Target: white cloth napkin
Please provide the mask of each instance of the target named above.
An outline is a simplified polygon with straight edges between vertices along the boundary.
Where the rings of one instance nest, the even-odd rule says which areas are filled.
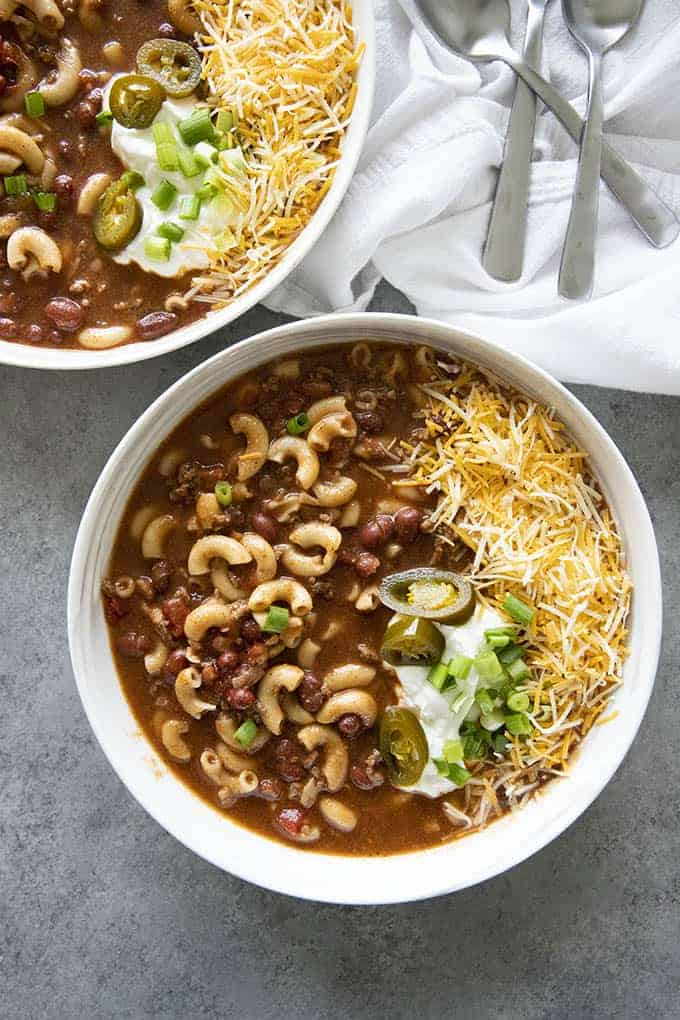
[[[414,31],[406,13],[410,0],[376,0],[377,38],[377,88],[372,124],[358,168],[344,202],[324,235],[300,267],[267,300],[271,308],[298,316],[366,308],[381,276],[409,296],[419,314],[438,318],[489,338],[535,361],[562,380],[680,395],[680,241],[661,251],[650,246],[603,184],[601,194],[595,295],[587,304],[566,303],[556,295],[557,274],[576,168],[576,147],[552,115],[544,110],[538,120],[532,177],[524,274],[517,284],[502,284],[485,275],[480,259],[514,86],[514,75],[500,62],[478,67],[435,46],[429,51]],[[677,215],[680,211],[680,7],[677,0],[647,0],[637,26],[604,60],[607,139],[635,165]],[[546,15],[543,72],[584,113],[587,63],[563,24],[559,0],[552,0]],[[525,22],[525,0],[512,0],[513,42],[521,49]]]

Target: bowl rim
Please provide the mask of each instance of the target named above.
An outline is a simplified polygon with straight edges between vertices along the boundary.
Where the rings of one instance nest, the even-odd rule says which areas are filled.
[[[78,371],[124,365],[148,360],[192,344],[233,322],[261,302],[284,281],[310,252],[325,231],[340,205],[351,183],[367,136],[374,99],[376,75],[375,13],[372,0],[354,0],[354,25],[358,38],[366,47],[357,76],[357,94],[341,155],[330,188],[307,225],[294,240],[278,263],[259,281],[224,308],[207,312],[200,318],[156,340],[139,341],[99,351],[76,348],[48,348],[15,342],[0,340],[0,364],[33,369]]]
[[[74,675],[85,714],[115,773],[147,812],[178,841],[224,871],[273,891],[313,901],[347,904],[388,904],[414,901],[455,892],[495,877],[541,850],[565,830],[593,803],[614,775],[634,741],[652,693],[659,658],[662,626],[662,591],[658,549],[649,513],[634,475],[612,439],[588,409],[558,381],[525,358],[473,333],[462,332],[443,322],[394,313],[345,313],[292,322],[257,333],[232,345],[192,369],[159,395],[123,436],[103,468],[85,507],[75,542],[69,578],[67,605],[69,644]],[[636,654],[642,664],[636,675],[642,684],[623,721],[624,729],[614,752],[607,752],[605,762],[598,759],[598,771],[585,792],[577,785],[572,803],[534,838],[504,851],[504,858],[489,862],[471,877],[445,875],[440,867],[430,867],[411,890],[396,883],[388,889],[380,886],[380,873],[373,868],[375,881],[369,892],[344,889],[341,896],[333,885],[315,887],[312,893],[294,883],[284,868],[269,868],[266,873],[255,870],[249,855],[225,861],[215,848],[196,841],[184,819],[164,816],[139,780],[114,751],[113,741],[90,701],[82,668],[78,618],[87,557],[98,508],[129,452],[143,439],[159,410],[171,404],[175,396],[210,375],[209,392],[197,396],[146,452],[145,463],[178,423],[242,370],[232,371],[229,364],[245,350],[262,344],[263,340],[281,342],[281,349],[252,359],[255,366],[282,354],[314,346],[314,336],[330,330],[338,342],[350,342],[352,329],[372,340],[393,340],[407,344],[428,342],[441,347],[447,339],[473,347],[475,353],[460,354],[474,362],[481,353],[494,372],[530,394],[533,383],[560,397],[612,460],[612,469],[625,479],[627,499],[632,500],[641,530],[634,536],[648,572],[645,600],[633,610],[645,620]],[[266,844],[273,857],[297,857],[348,862],[381,862],[412,861],[479,838],[480,833],[424,850],[375,858],[309,853],[279,844],[231,822],[190,792],[191,799],[234,828],[250,834],[257,844]],[[505,816],[482,832],[489,832],[547,803],[552,783],[542,795],[516,813]],[[587,747],[576,756],[579,761],[585,759]],[[133,482],[124,489],[128,499]],[[334,343],[327,336],[319,343]],[[519,373],[525,382],[514,381]]]

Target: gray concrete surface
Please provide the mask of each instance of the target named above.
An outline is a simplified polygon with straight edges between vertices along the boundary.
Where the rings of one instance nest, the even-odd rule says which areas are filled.
[[[678,617],[680,613],[680,400],[579,387],[575,391],[614,436],[640,481],[657,528],[665,582],[666,637],[656,688],[638,739],[614,781],[588,812],[560,839],[527,862],[485,885],[437,901],[387,908],[338,908],[299,902],[257,889],[218,871],[179,845],[143,812],[114,775],[88,728],[74,687],[65,634],[65,587],[72,544],[85,500],[112,447],[149,402],[179,376],[225,344],[280,320],[259,308],[219,336],[163,359],[106,372],[49,374],[2,368],[0,471],[3,568],[0,765],[0,1016],[9,1020],[225,1017],[241,1020],[352,1018],[502,1020],[571,1020],[575,1018],[674,1018],[680,1016],[680,781]],[[384,288],[374,307],[405,310],[404,299]]]

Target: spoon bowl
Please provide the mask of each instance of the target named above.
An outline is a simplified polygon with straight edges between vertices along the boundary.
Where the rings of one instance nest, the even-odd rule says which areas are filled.
[[[593,50],[602,54],[619,42],[637,20],[641,11],[643,0],[563,0],[563,13],[570,32],[574,38],[586,51]]]
[[[499,59],[499,51],[507,51],[510,26],[510,9],[505,0],[440,0],[414,0],[414,4],[424,20],[434,31],[443,45],[454,49],[473,60],[483,62]]]

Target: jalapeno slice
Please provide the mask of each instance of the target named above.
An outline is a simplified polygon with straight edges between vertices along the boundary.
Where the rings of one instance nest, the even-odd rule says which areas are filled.
[[[423,728],[414,713],[407,709],[391,705],[382,714],[379,726],[379,746],[389,778],[393,785],[407,787],[417,783],[426,765],[429,755],[429,748]]]
[[[201,79],[201,60],[195,49],[187,43],[171,39],[157,38],[145,42],[137,52],[136,62],[140,73],[158,82],[168,95],[175,97],[186,97],[195,90]]]
[[[107,250],[115,251],[125,246],[136,236],[142,224],[142,209],[133,191],[125,180],[118,179],[108,186],[98,201],[93,218],[93,229],[97,242]]]
[[[445,638],[439,629],[429,620],[406,616],[397,616],[390,622],[385,633],[381,650],[382,658],[393,666],[402,665],[413,665],[430,666],[439,662],[445,646]]]
[[[164,99],[164,92],[158,82],[149,77],[136,74],[129,74],[116,79],[110,91],[109,102],[111,111],[116,121],[126,128],[141,129],[149,127],[159,111]]]
[[[379,590],[379,596],[384,605],[403,615],[453,624],[462,624],[473,614],[475,606],[475,593],[470,583],[463,575],[434,568],[415,568],[384,577]]]

